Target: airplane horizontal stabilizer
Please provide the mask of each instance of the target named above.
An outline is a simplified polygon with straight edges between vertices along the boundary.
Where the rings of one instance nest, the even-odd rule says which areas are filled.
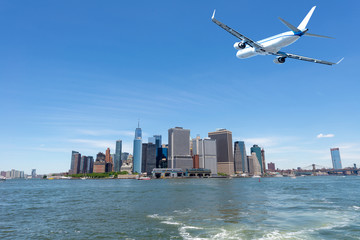
[[[283,19],[279,17],[278,17],[281,22],[294,32],[301,32],[300,30],[288,22]]]
[[[305,34],[306,36],[319,37],[324,38],[335,39],[332,37],[322,35],[314,34],[306,32]]]

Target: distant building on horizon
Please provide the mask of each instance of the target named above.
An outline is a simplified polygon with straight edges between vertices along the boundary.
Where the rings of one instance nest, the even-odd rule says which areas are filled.
[[[32,178],[36,178],[37,174],[36,173],[36,169],[32,169],[31,176]]]
[[[275,172],[275,163],[270,162],[269,164],[268,162],[268,170],[274,172]]]
[[[181,127],[176,127],[168,129],[168,168],[180,168],[184,171],[193,167],[193,160],[190,154],[190,129],[184,129]]]
[[[342,169],[342,165],[340,155],[339,148],[332,148],[330,149],[332,161],[333,167],[335,169]]]
[[[101,152],[100,151],[97,155],[96,160],[94,163],[93,172],[94,173],[105,173],[106,169],[105,154]]]
[[[142,131],[140,127],[138,122],[138,126],[135,130],[135,136],[133,148],[133,172],[140,173],[142,172]]]
[[[20,171],[13,169],[10,171],[5,171],[7,172],[2,171],[1,174],[2,176],[6,175],[4,176],[9,179],[26,178],[25,177],[24,171]]]
[[[235,173],[234,170],[234,161],[232,143],[232,132],[228,130],[224,129],[219,129],[214,132],[209,132],[208,135],[211,139],[215,139],[216,140],[217,164],[217,171],[220,173],[224,173],[229,175],[233,175]]]

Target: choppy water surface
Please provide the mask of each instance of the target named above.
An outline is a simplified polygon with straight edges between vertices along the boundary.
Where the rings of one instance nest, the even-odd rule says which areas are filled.
[[[258,179],[176,179],[143,181],[129,180],[10,180],[0,183],[0,239],[360,239],[360,195],[359,191],[360,177],[352,176],[350,177],[305,177],[293,179],[289,178],[262,178],[260,183]]]

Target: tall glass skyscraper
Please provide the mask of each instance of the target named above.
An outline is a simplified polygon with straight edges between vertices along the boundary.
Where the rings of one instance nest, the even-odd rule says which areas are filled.
[[[138,121],[138,126],[135,130],[135,139],[140,139],[138,138],[142,139],[142,131],[140,127],[139,128],[139,123]]]
[[[247,173],[248,171],[247,155],[246,154],[245,144],[244,141],[236,141],[234,144],[234,156],[235,168],[235,172],[240,173]]]
[[[156,148],[161,148],[162,144],[162,136],[160,135],[153,135],[154,139],[155,137],[155,142]]]
[[[142,131],[138,123],[138,128],[136,128],[135,132],[135,136],[133,150],[133,172],[141,173],[142,167]]]
[[[261,148],[257,145],[253,145],[253,147],[251,147],[251,153],[253,153],[253,151],[256,155],[257,159],[259,162],[261,170],[261,173],[264,173],[264,167],[266,166],[263,166],[262,161],[262,157]]]
[[[116,143],[115,155],[114,164],[114,170],[115,172],[119,172],[121,167],[121,162],[122,146],[122,140],[117,140]]]
[[[69,174],[78,174],[80,169],[81,154],[80,153],[76,151],[72,151],[71,164],[70,171],[69,169]]]
[[[333,167],[335,169],[342,169],[342,167],[340,155],[339,148],[331,148],[330,151],[331,151],[331,155]]]

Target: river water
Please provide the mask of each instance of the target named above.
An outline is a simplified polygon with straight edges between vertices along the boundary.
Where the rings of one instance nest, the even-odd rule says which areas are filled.
[[[252,179],[165,179],[147,181],[125,180],[10,180],[0,183],[0,239],[360,239],[360,195],[359,190],[360,176],[329,176],[324,177],[272,178]]]

